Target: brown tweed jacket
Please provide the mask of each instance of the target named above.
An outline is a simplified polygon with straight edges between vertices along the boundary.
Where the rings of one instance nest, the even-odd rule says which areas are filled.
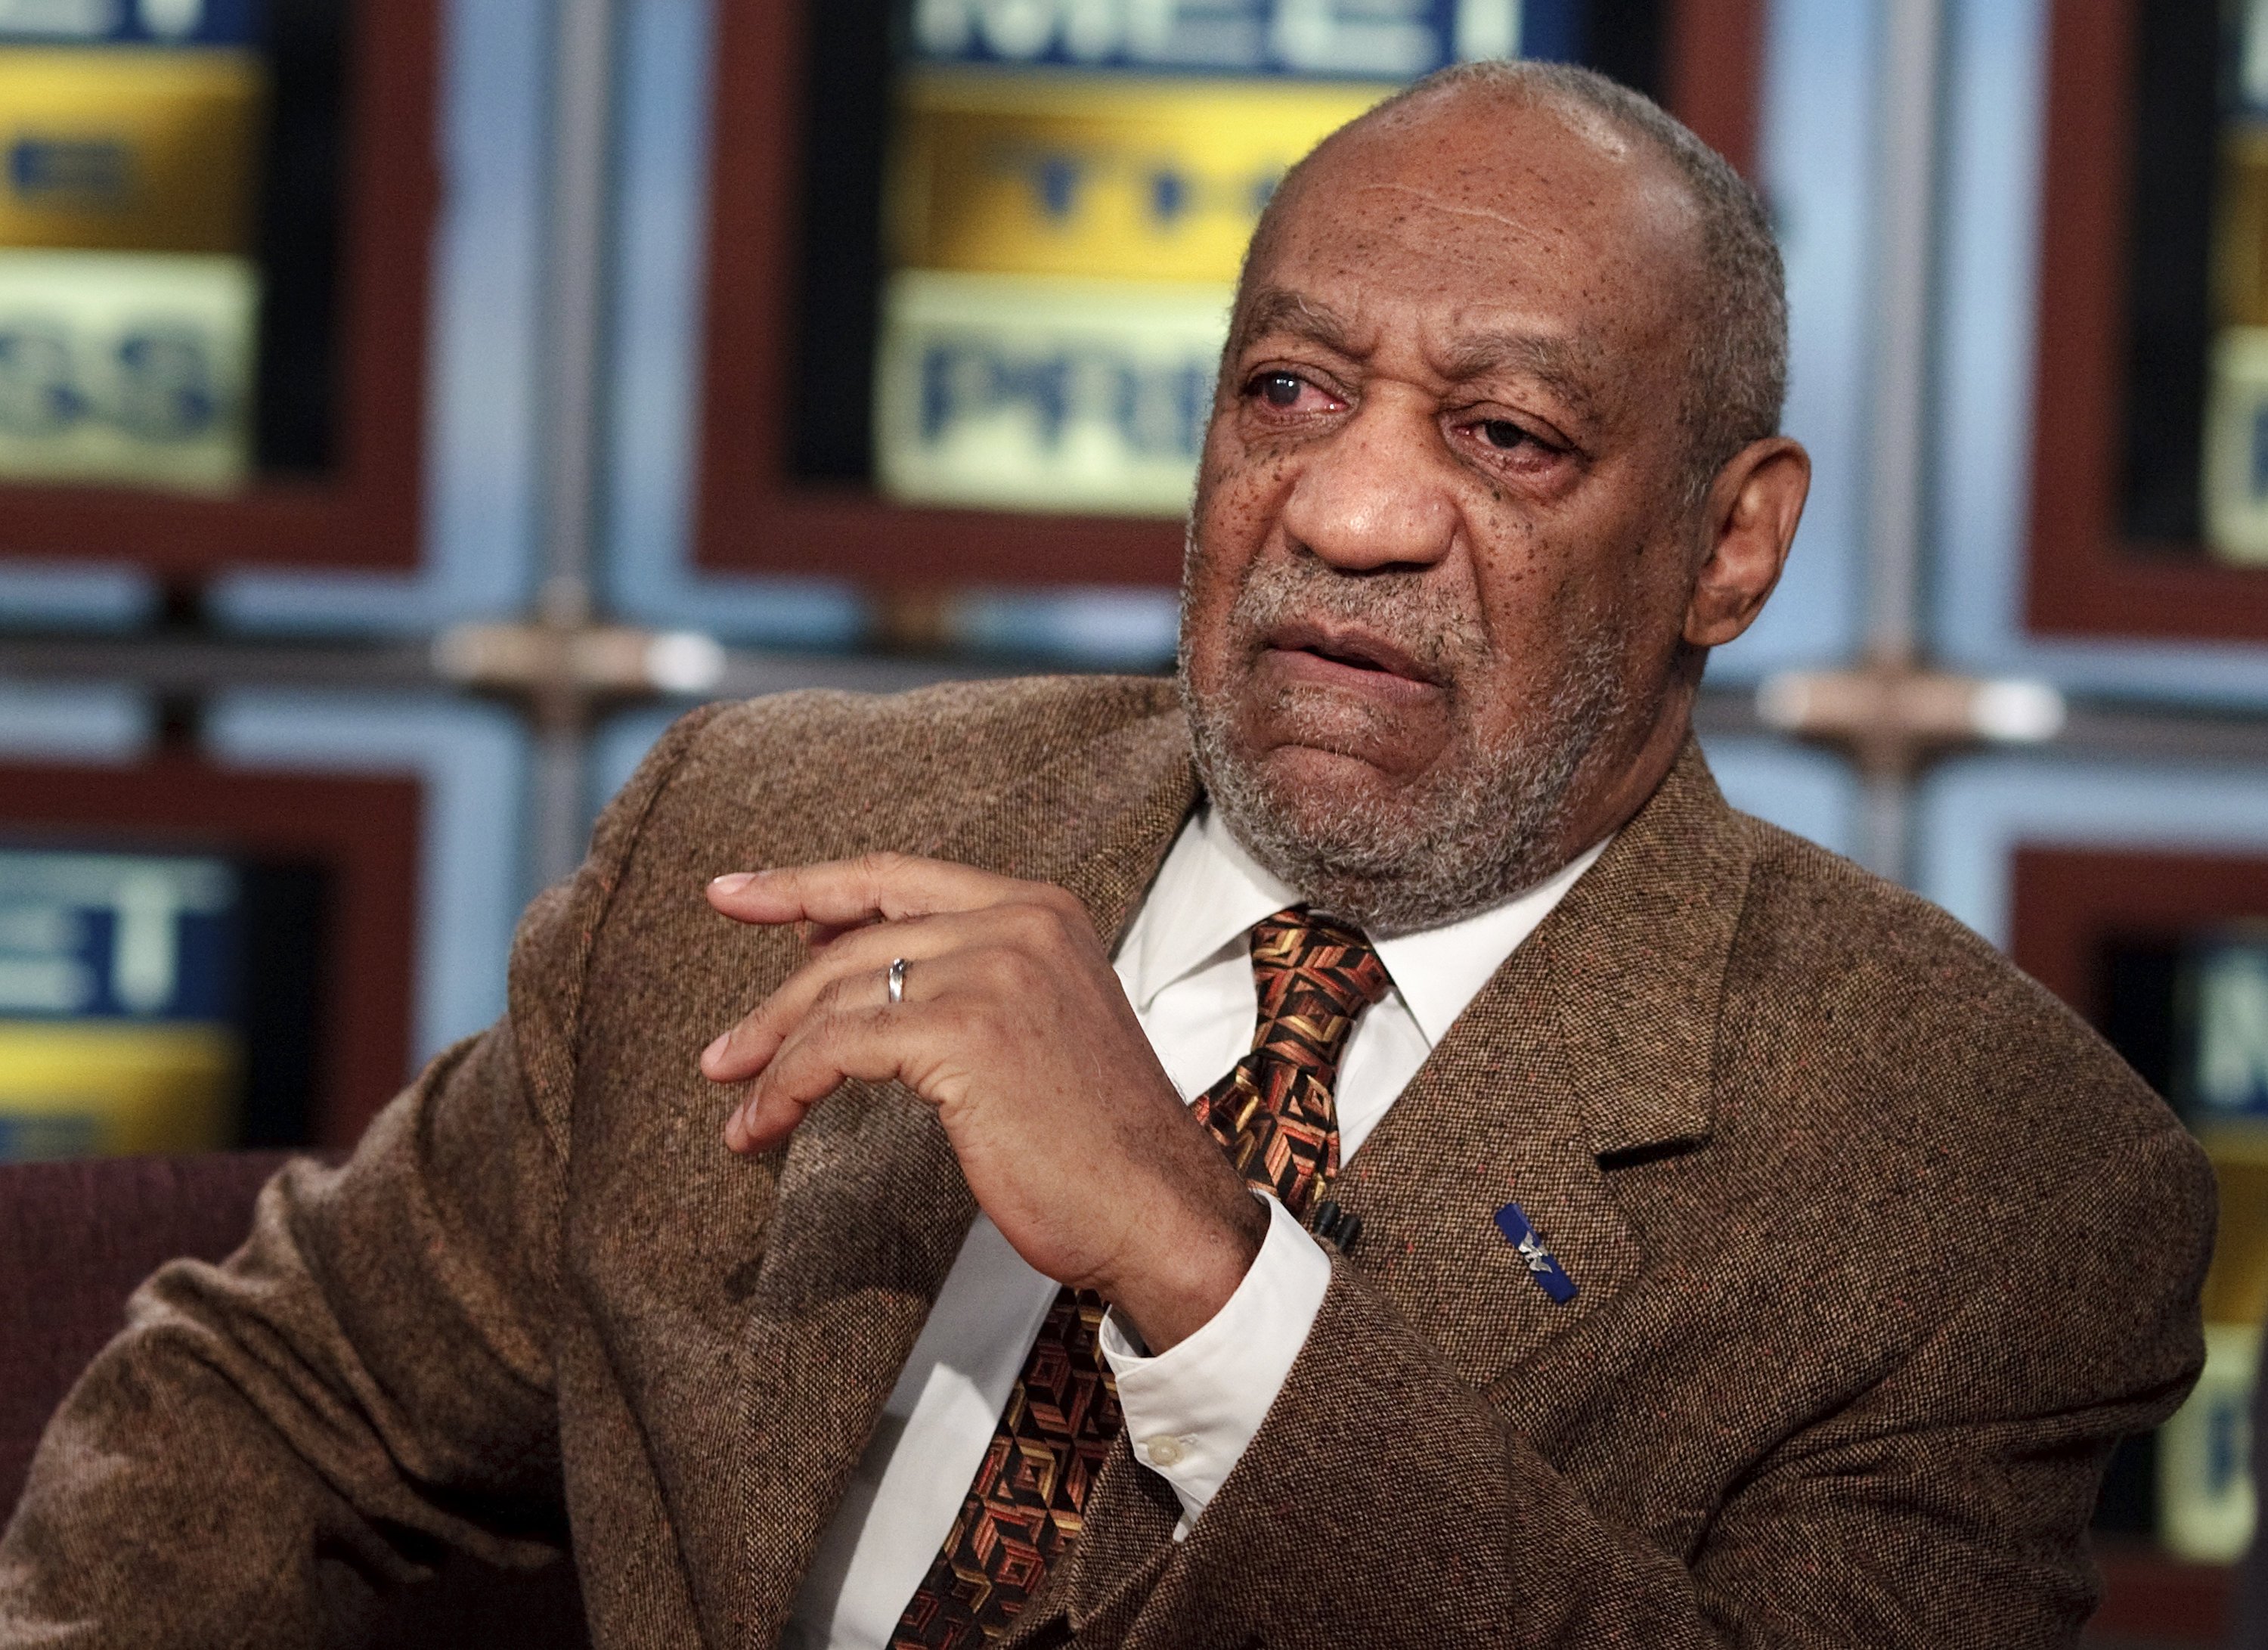
[[[2164,1107],[2073,1017],[1941,913],[1810,845],[1729,810],[1691,750],[1638,818],[1475,1002],[1345,1172],[1338,1195],[1366,1224],[1265,1427],[1185,1543],[1171,1542],[1174,1502],[1121,1442],[1075,1552],[1019,1626],[1018,1643],[1094,1646],[2040,1646],[2072,1642],[2094,1592],[2082,1534],[2109,1444],[2167,1413],[2199,1366],[2196,1299],[2213,1198],[2206,1167]],[[572,1551],[600,1646],[768,1646],[974,1212],[935,1119],[901,1092],[847,1091],[767,1160],[731,1157],[695,1051],[792,967],[795,941],[715,917],[700,888],[723,870],[898,847],[1064,882],[1119,932],[1196,796],[1182,723],[1162,684],[1088,680],[945,689],[892,700],[810,695],[703,711],[680,723],[607,814],[585,870],[533,907],[516,950],[507,1021],[442,1057],[379,1120],[345,1169],[293,1168],[264,1193],[254,1236],[225,1268],[178,1263],[157,1276],[53,1425],[0,1553],[0,1646],[309,1645],[451,1545],[511,1563]],[[1491,1219],[1516,1198],[1580,1288],[1555,1305]]]

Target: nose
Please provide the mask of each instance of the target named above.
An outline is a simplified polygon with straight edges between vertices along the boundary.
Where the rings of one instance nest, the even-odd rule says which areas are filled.
[[[1349,571],[1367,571],[1397,565],[1432,566],[1447,557],[1454,542],[1458,515],[1431,419],[1383,397],[1368,401],[1326,442],[1310,449],[1281,511],[1280,522],[1290,537],[1323,561]]]

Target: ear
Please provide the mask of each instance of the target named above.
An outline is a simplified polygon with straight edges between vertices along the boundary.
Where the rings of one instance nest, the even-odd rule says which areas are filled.
[[[1703,514],[1705,554],[1696,575],[1684,618],[1683,640],[1697,647],[1714,647],[1734,640],[1751,624],[1776,585],[1786,563],[1808,490],[1811,471],[1808,453],[1793,439],[1777,437],[1751,443],[1721,468],[1711,487]]]

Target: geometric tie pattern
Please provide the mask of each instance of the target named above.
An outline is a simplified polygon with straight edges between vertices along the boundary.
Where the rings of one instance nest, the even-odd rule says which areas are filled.
[[[1019,1375],[960,1514],[891,1638],[892,1650],[971,1650],[1004,1635],[1051,1567],[1079,1537],[1087,1495],[1123,1424],[1112,1375],[1098,1339],[1106,1304],[1097,1294],[1064,1288],[1059,1293]],[[1318,1189],[1337,1173],[1339,1144],[1333,1094],[1340,1059],[1359,1013],[1382,998],[1391,982],[1371,945],[1353,926],[1297,906],[1263,920],[1252,930],[1251,955],[1259,1005],[1253,1048],[1191,1107],[1252,1187],[1273,1193],[1296,1218],[1304,1216]]]
[[[1209,1128],[1251,1185],[1275,1194],[1294,1217],[1304,1217],[1317,1187],[1337,1175],[1339,1144],[1334,1095],[1340,1059],[1359,1013],[1382,998],[1391,983],[1381,960],[1359,931],[1335,918],[1295,908],[1263,920],[1253,929],[1252,961],[1259,1004],[1254,1046],[1227,1075],[1192,1105],[1193,1114]]]

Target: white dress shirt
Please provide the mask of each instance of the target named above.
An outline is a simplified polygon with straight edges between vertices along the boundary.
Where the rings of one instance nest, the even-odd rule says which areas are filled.
[[[790,1650],[882,1650],[954,1522],[1058,1285],[1028,1266],[981,1213],[946,1279],[796,1602],[783,1643]],[[1101,1339],[1137,1455],[1167,1481],[1184,1509],[1181,1536],[1202,1513],[1258,1429],[1304,1344],[1329,1285],[1329,1262],[1320,1247],[1272,1197],[1270,1228],[1246,1278],[1211,1321],[1162,1354],[1146,1356],[1106,1316]],[[1203,1094],[1250,1049],[1258,1015],[1248,931],[1300,897],[1252,860],[1208,808],[1183,827],[1113,963],[1160,1060],[1185,1101]],[[1356,1152],[1467,1004],[1604,850],[1602,842],[1530,891],[1469,919],[1375,944],[1393,987],[1358,1020],[1334,1087],[1343,1160]]]

